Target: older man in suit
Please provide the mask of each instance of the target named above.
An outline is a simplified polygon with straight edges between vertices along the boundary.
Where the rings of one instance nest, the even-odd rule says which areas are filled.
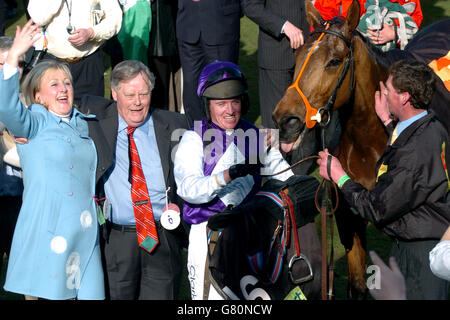
[[[103,248],[107,289],[111,299],[127,300],[144,299],[177,299],[181,270],[181,250],[185,234],[181,224],[174,229],[161,222],[167,195],[169,203],[181,204],[176,193],[171,156],[172,150],[177,144],[177,140],[170,137],[176,129],[188,128],[184,115],[164,110],[150,108],[151,93],[155,79],[153,75],[145,65],[138,61],[124,61],[115,66],[111,75],[111,86],[113,101],[93,96],[83,96],[80,109],[95,114],[96,118],[89,122],[89,134],[98,146],[97,183],[97,197],[107,199],[103,206],[106,222],[103,226],[105,241]],[[138,161],[142,170],[141,180],[146,184],[147,195],[141,199],[135,199],[136,165]],[[138,213],[143,211],[147,211],[144,231],[141,228],[141,220]],[[138,159],[132,155],[138,153]],[[140,239],[142,233],[145,240]]]
[[[178,0],[178,11],[176,25],[176,35],[178,40],[178,44],[180,60],[183,73],[183,98],[184,110],[191,125],[196,121],[202,120],[206,116],[202,107],[201,101],[196,93],[199,75],[204,66],[217,60],[222,61],[229,61],[237,63],[239,54],[240,24],[240,19],[243,15],[242,10],[244,6],[245,0]]]

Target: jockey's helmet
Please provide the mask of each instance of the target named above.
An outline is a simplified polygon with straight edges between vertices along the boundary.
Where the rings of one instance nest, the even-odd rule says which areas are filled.
[[[239,67],[234,63],[226,61],[215,61],[205,66],[200,74],[198,84],[197,94],[203,101],[208,120],[210,118],[207,100],[212,99],[218,100],[225,99],[231,99],[239,97],[241,100],[241,114],[245,115],[249,109],[248,86],[244,75]]]

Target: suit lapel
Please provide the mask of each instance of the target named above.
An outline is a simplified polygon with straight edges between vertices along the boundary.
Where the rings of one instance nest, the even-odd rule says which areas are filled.
[[[165,181],[167,187],[168,183],[168,179],[170,168],[170,134],[168,125],[161,116],[158,109],[151,109],[153,119],[153,123],[155,131],[155,135],[160,156]]]
[[[90,137],[94,140],[96,145],[98,158],[96,178],[97,181],[103,175],[113,162],[117,138],[118,120],[117,110],[115,104],[108,107],[108,111],[97,118],[91,119],[88,120],[89,133]]]

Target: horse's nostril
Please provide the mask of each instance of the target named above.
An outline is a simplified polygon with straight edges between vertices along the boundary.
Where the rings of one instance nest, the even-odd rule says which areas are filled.
[[[300,124],[300,120],[296,117],[291,117],[293,118],[289,118],[285,124],[287,124],[285,125],[292,128],[293,127],[298,127]]]

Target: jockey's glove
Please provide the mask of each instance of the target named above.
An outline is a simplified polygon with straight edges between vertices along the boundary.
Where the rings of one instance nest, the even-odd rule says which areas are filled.
[[[233,180],[239,177],[243,177],[249,175],[255,175],[260,173],[260,164],[238,164],[231,166],[229,169],[229,175],[231,179],[232,180]]]

